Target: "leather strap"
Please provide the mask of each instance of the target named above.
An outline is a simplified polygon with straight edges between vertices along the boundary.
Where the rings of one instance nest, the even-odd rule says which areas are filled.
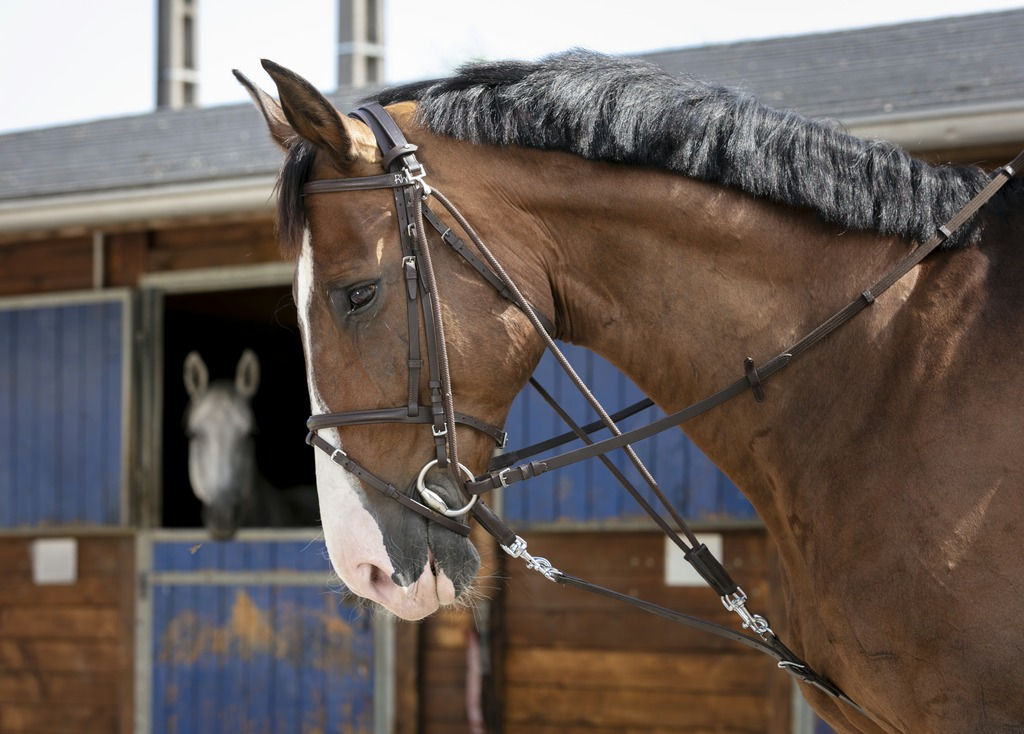
[[[323,429],[349,426],[388,423],[428,424],[433,423],[431,409],[425,406],[417,406],[417,412],[410,416],[406,408],[370,409],[337,413],[318,414],[307,419],[307,429],[314,431]],[[491,436],[499,446],[505,445],[508,436],[503,430],[471,416],[456,412],[455,417],[456,422],[473,428]]]
[[[644,426],[555,457],[485,474],[466,484],[467,490],[474,494],[480,494],[545,473],[639,441],[665,431],[702,414],[744,392],[751,386],[745,376],[727,387],[696,403]],[[762,380],[789,364],[790,354],[782,354],[757,370]]]
[[[345,179],[329,179],[313,181],[305,184],[302,189],[302,195],[306,196],[321,193],[340,192],[407,187],[413,182],[403,172]]]
[[[545,440],[510,452],[497,455],[491,460],[488,471],[493,472],[512,465],[524,459],[556,448],[579,438],[579,434],[574,429]],[[653,406],[653,400],[645,398],[610,415],[613,421],[618,422],[625,420]],[[556,403],[552,400],[548,400],[549,394],[532,376],[529,383],[557,412]],[[599,420],[580,427],[580,431],[589,435],[606,428],[604,423]]]
[[[404,134],[384,108],[378,103],[368,103],[350,114],[351,117],[358,119],[369,127],[383,155],[383,166],[386,170],[391,171],[398,167],[409,164],[404,158],[411,155],[417,150],[417,146],[408,142]]]

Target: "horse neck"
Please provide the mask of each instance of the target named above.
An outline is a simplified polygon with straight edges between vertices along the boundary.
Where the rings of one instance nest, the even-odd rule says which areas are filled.
[[[863,291],[905,253],[909,245],[864,233],[842,233],[821,223],[810,213],[783,209],[730,190],[668,174],[582,162],[583,171],[556,167],[543,178],[533,177],[534,198],[522,208],[544,221],[552,233],[543,256],[561,337],[594,350],[617,366],[666,411],[678,410],[743,377],[743,359],[749,355],[758,365],[780,353]],[[853,356],[865,343],[885,354],[896,336],[892,318],[913,289],[917,274],[910,274],[849,325],[765,385],[769,401],[759,405],[748,393],[684,427],[688,434],[745,491],[766,521],[785,499],[777,488],[792,485],[800,446],[820,445],[815,434],[823,428],[820,419],[793,421],[793,415],[820,409],[820,417],[831,416],[830,403],[841,389],[870,392],[872,383],[883,379],[884,367],[858,363]],[[579,191],[579,180],[588,181],[588,190],[567,198],[566,191]]]

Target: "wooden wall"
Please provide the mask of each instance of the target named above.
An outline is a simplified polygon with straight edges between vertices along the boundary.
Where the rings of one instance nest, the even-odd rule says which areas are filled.
[[[771,658],[710,634],[693,631],[618,602],[554,584],[519,563],[509,563],[504,613],[504,733],[511,734],[660,734],[667,732],[790,732],[790,681]],[[552,561],[555,566],[587,580],[738,630],[738,619],[726,611],[712,591],[703,587],[667,587],[664,578],[664,539],[659,533],[650,532],[536,533],[529,538],[531,551]],[[772,618],[771,595],[776,594],[774,552],[763,530],[725,532],[723,562],[750,596],[749,608]]]
[[[500,729],[501,690],[500,685],[500,651],[494,648],[503,631],[500,625],[502,585],[499,581],[503,553],[493,540],[476,525],[472,538],[481,555],[478,608],[442,611],[417,624],[396,622],[395,677],[396,681],[395,734],[492,734]],[[469,712],[472,707],[477,717],[471,720]]]
[[[92,241],[90,236],[72,238],[33,240],[9,244],[0,244],[0,296],[89,289],[92,285]]]
[[[273,231],[273,222],[267,217],[242,220],[178,226],[148,230],[105,232],[103,238],[103,287],[134,287],[144,273],[239,265],[280,261],[279,249]],[[94,246],[92,234],[18,240],[7,237],[0,241],[0,296],[82,290],[94,288]]]
[[[30,556],[31,537],[0,537],[0,656],[0,731],[10,734],[29,732],[36,734],[111,734],[132,732],[132,651],[134,628],[134,540],[126,535],[78,537],[78,582],[68,585],[38,586],[33,583]]]
[[[616,602],[554,584],[511,558],[502,564],[503,591],[492,604],[489,616],[491,649],[485,653],[483,671],[475,672],[470,637],[476,626],[472,612],[449,612],[433,616],[418,627],[402,624],[403,635],[417,637],[419,665],[415,673],[416,700],[399,707],[397,731],[425,734],[476,734],[665,734],[669,732],[790,734],[791,677],[778,670],[774,660],[731,641],[688,629]],[[594,532],[529,532],[530,551],[547,558],[568,573],[737,630],[739,622],[707,587],[667,587],[664,580],[664,539],[658,532]],[[750,596],[749,609],[767,616],[785,636],[774,550],[763,529],[725,531],[723,562]],[[474,730],[467,714],[467,690],[482,685],[480,708],[487,726]],[[400,654],[395,662],[399,675],[410,668]]]

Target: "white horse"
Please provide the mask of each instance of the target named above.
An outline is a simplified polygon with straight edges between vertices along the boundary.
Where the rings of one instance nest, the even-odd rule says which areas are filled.
[[[256,426],[251,400],[258,388],[260,372],[259,361],[254,351],[246,349],[239,360],[234,381],[218,380],[210,384],[208,368],[196,351],[189,352],[184,363],[184,384],[190,399],[186,412],[185,422],[189,443],[188,473],[193,492],[202,503],[204,524],[214,538],[221,540],[231,538],[239,527],[282,527],[311,525],[317,521],[317,501],[314,487],[298,487],[283,491],[270,484],[258,471],[253,436]]]

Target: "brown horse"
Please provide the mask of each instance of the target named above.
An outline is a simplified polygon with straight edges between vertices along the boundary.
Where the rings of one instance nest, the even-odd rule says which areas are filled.
[[[574,52],[538,62],[477,65],[445,80],[386,91],[379,99],[417,150],[429,185],[453,200],[559,339],[586,346],[613,362],[668,413],[695,402],[742,376],[745,355],[762,364],[859,294],[984,186],[988,176],[976,167],[930,167],[889,144],[857,140],[836,127],[765,107],[745,94],[666,74],[640,62]],[[686,432],[749,497],[780,550],[788,644],[870,713],[870,720],[813,689],[804,691],[815,709],[835,727],[849,731],[1024,732],[1024,567],[1014,550],[1024,511],[1024,394],[1016,369],[1024,349],[1023,187],[1014,180],[943,246],[851,321],[766,382],[764,403],[744,394],[684,425]],[[307,81],[266,61],[280,94],[280,105],[243,78],[286,156],[279,185],[279,228],[285,252],[297,260],[295,286],[314,412],[359,411],[429,401],[427,374],[417,381],[421,395],[408,397],[409,339],[428,336],[422,324],[410,335],[405,272],[394,198],[388,190],[302,192],[309,181],[380,175],[387,164],[366,124],[341,115]],[[333,565],[349,588],[407,619],[419,618],[468,594],[479,561],[468,540],[372,490],[358,469],[346,471],[318,450],[316,461],[324,533]],[[543,343],[530,321],[435,237],[430,240],[454,406],[462,413],[498,426],[542,353]],[[377,423],[323,429],[321,435],[403,494],[424,481],[453,508],[466,502],[455,473],[424,467],[435,455],[435,440],[425,427]],[[474,473],[484,472],[495,444],[485,431],[458,426],[459,460]]]

